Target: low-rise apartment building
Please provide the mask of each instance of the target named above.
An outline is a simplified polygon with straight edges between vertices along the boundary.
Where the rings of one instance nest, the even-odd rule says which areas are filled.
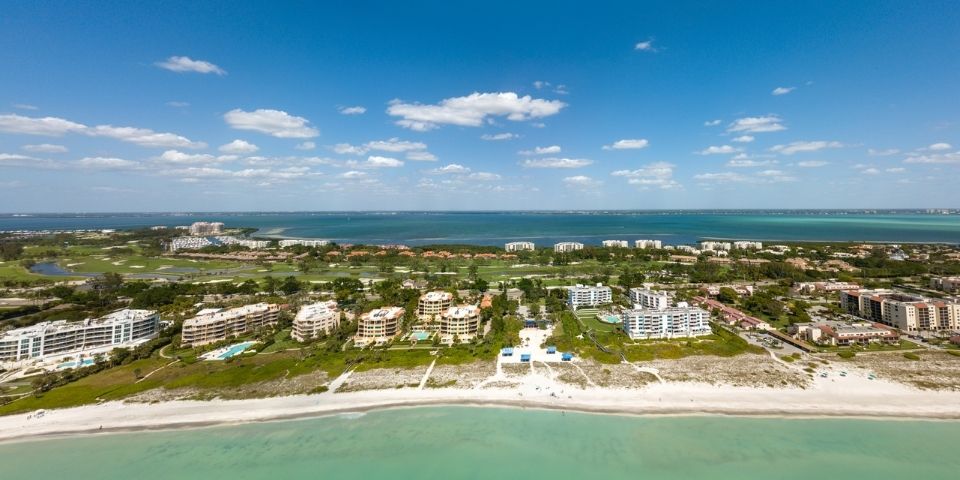
[[[666,292],[653,290],[639,287],[629,288],[629,298],[632,305],[641,308],[663,309],[671,306],[671,296]]]
[[[157,336],[159,329],[159,317],[155,311],[145,310],[125,309],[113,312],[103,317],[73,322],[62,320],[42,322],[31,326],[9,330],[0,334],[0,363],[14,363],[26,361],[42,361],[51,357],[61,357],[96,350],[131,347]]]
[[[878,323],[859,322],[822,321],[824,322],[792,324],[787,331],[796,338],[817,344],[834,346],[865,345],[878,342],[887,343],[899,343],[899,335],[896,330]]]
[[[450,308],[453,297],[451,293],[443,291],[432,291],[421,295],[418,301],[417,315],[420,320],[425,321],[434,321],[439,320],[440,315],[447,311]]]
[[[643,239],[639,239],[634,241],[634,247],[638,249],[662,249],[662,240]]]
[[[554,245],[554,251],[557,253],[567,253],[572,252],[577,250],[581,250],[584,248],[584,244],[577,242],[559,242]]]
[[[281,307],[275,304],[259,303],[230,309],[208,309],[201,312],[195,317],[185,320],[182,327],[181,344],[186,347],[195,347],[217,342],[252,332],[257,329],[277,324]]]
[[[283,248],[284,247],[296,246],[298,245],[308,247],[319,247],[326,246],[330,244],[330,240],[304,239],[285,239],[278,242],[279,247]]]
[[[456,335],[460,337],[470,337],[476,335],[479,328],[481,316],[481,310],[477,306],[471,305],[462,305],[448,308],[440,317],[440,333],[444,335]]]
[[[799,283],[797,287],[800,292],[808,294],[820,292],[832,292],[846,290],[857,290],[861,289],[861,286],[857,284],[849,282],[829,281],[825,282],[805,282]]]
[[[960,329],[960,302],[954,300],[932,299],[917,295],[890,290],[857,290],[857,291],[840,291],[840,306],[846,312],[869,320],[910,332],[925,331],[948,331]]]
[[[301,307],[294,319],[292,328],[291,337],[300,342],[304,342],[316,338],[322,334],[328,334],[335,329],[339,327],[340,323],[341,314],[336,301],[331,300],[329,301],[312,303]]]
[[[403,307],[386,307],[376,309],[362,314],[358,322],[358,329],[354,339],[355,346],[365,346],[371,344],[381,345],[386,343],[399,333],[405,311]]]
[[[612,303],[612,292],[610,287],[598,283],[594,286],[587,286],[579,284],[568,288],[568,303],[573,310],[583,307],[591,307],[604,304]]]
[[[512,242],[506,243],[504,247],[505,251],[509,252],[526,251],[531,251],[535,250],[535,244],[532,242],[518,241],[520,242]]]
[[[661,339],[706,336],[712,333],[709,323],[709,313],[702,308],[689,306],[682,301],[678,306],[662,308],[643,308],[627,310],[621,313],[621,319],[624,331],[632,339]]]

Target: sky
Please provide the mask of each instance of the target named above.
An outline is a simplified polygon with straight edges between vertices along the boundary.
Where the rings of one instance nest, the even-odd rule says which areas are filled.
[[[960,207],[960,2],[945,1],[457,2],[81,2],[3,2],[0,13],[0,212],[642,209],[763,208],[913,208]]]

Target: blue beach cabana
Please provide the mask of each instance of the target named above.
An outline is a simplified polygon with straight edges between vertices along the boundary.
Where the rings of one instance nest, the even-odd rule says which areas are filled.
[[[530,362],[531,358],[531,355],[529,354],[521,354],[520,359],[521,362]]]
[[[557,351],[557,347],[555,346],[548,346],[546,350],[546,353],[549,354],[555,354]]]
[[[513,354],[513,348],[507,347],[501,349],[501,355],[505,357],[512,356]]]
[[[561,359],[563,361],[571,361],[573,357],[573,354],[569,352],[566,352],[562,354]]]

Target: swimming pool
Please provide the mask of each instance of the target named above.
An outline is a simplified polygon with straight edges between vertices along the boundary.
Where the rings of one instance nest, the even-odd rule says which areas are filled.
[[[602,317],[601,321],[612,324],[618,324],[622,322],[620,318],[621,317],[619,317],[615,315],[606,315]]]
[[[65,362],[57,365],[57,370],[63,369],[77,368],[78,366],[83,367],[89,366],[94,364],[94,359],[85,359],[80,362],[75,361]]]
[[[220,354],[215,357],[221,360],[225,360],[241,353],[253,345],[258,342],[249,341],[251,342],[245,342],[233,345],[227,348],[227,350]]]
[[[427,340],[431,337],[429,332],[413,332],[410,334],[410,338],[415,339],[418,341],[422,341]]]

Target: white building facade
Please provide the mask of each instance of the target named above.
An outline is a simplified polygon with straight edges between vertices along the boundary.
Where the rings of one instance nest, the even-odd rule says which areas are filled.
[[[634,242],[634,247],[638,249],[662,249],[662,240],[643,239],[639,239]]]
[[[592,286],[587,286],[578,284],[568,289],[568,303],[573,310],[583,307],[591,307],[604,304],[612,303],[612,292],[610,287],[599,284]]]
[[[181,336],[181,344],[186,347],[193,347],[205,345],[252,332],[258,328],[275,325],[278,320],[280,306],[275,304],[260,303],[226,310],[218,309],[212,309],[184,321]]]
[[[306,341],[316,338],[322,334],[327,334],[339,327],[341,314],[336,301],[331,300],[329,301],[312,303],[301,307],[294,319],[292,328],[291,337],[300,342]]]
[[[661,339],[695,337],[708,335],[712,333],[709,323],[709,313],[701,308],[688,306],[682,304],[676,307],[669,307],[661,309],[643,308],[624,311],[621,315],[623,329],[631,339]]]
[[[519,241],[521,242],[514,242],[506,243],[504,247],[505,251],[510,252],[527,251],[531,251],[535,250],[535,244],[532,242]]]
[[[629,242],[625,240],[602,240],[602,246],[606,248],[629,248]]]
[[[584,248],[584,244],[577,242],[559,242],[554,245],[554,251],[557,253],[567,253],[572,252],[577,250],[581,250]]]
[[[629,289],[629,296],[631,303],[636,307],[658,309],[668,308],[671,303],[671,298],[668,293],[661,291],[656,291],[644,288],[637,287]]]

